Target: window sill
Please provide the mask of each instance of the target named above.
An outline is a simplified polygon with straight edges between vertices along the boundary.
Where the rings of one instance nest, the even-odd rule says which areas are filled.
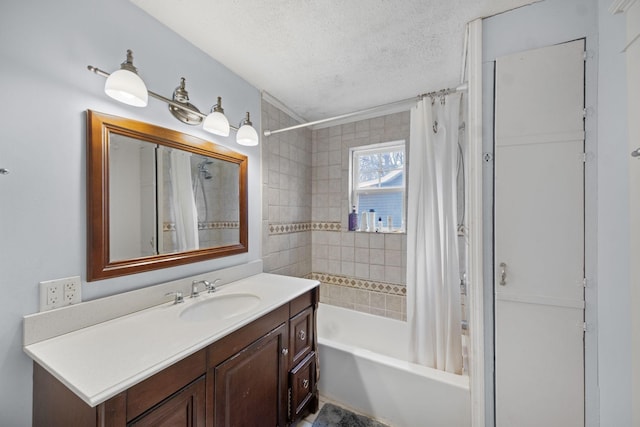
[[[350,232],[351,232],[367,234],[406,234],[406,230],[391,230],[393,231],[384,230],[371,232],[367,231],[355,230],[346,230]]]

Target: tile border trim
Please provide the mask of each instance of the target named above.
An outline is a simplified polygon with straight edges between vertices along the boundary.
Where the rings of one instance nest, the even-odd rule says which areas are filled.
[[[309,231],[341,231],[341,222],[298,222],[296,223],[269,223],[268,227],[269,235],[275,235]]]
[[[381,282],[342,275],[338,275],[323,273],[312,272],[305,277],[326,284],[349,287],[359,289],[393,295],[406,296],[406,285],[385,282]]]
[[[211,221],[209,222],[197,222],[198,230],[221,229],[239,229],[239,221]],[[163,225],[163,232],[172,231],[176,231],[176,227],[175,223],[171,222],[164,222]]]

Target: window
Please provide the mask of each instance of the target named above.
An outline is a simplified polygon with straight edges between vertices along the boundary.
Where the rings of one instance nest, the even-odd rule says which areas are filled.
[[[355,206],[358,213],[374,210],[376,225],[379,218],[382,219],[383,227],[382,231],[389,231],[388,220],[391,216],[393,230],[399,230],[404,231],[405,197],[405,141],[395,141],[351,148],[350,152],[350,205]]]

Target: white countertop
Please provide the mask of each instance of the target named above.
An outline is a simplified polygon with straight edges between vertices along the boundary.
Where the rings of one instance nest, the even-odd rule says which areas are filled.
[[[178,361],[203,348],[300,295],[319,285],[318,281],[261,273],[224,285],[212,294],[201,293],[198,298],[186,298],[183,304],[167,303],[25,346],[24,350],[27,354],[92,407],[101,403]],[[227,294],[238,293],[250,293],[260,297],[259,304],[245,314],[222,320],[187,321],[179,317],[181,312],[195,303]]]

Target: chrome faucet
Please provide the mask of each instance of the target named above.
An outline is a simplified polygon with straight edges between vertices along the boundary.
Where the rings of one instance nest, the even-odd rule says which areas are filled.
[[[182,292],[178,291],[173,291],[175,292],[170,292],[164,295],[167,296],[174,296],[174,304],[179,304],[184,302],[184,300]]]
[[[199,280],[201,281],[194,280],[192,283],[191,298],[194,298],[199,296],[198,286],[201,282],[202,283],[207,287],[208,282],[205,280]]]
[[[206,280],[194,280],[192,283],[192,288],[191,297],[198,297],[199,295],[198,286],[201,282],[203,284],[208,293],[214,293],[216,289],[215,285],[222,279],[216,279],[213,284]]]

